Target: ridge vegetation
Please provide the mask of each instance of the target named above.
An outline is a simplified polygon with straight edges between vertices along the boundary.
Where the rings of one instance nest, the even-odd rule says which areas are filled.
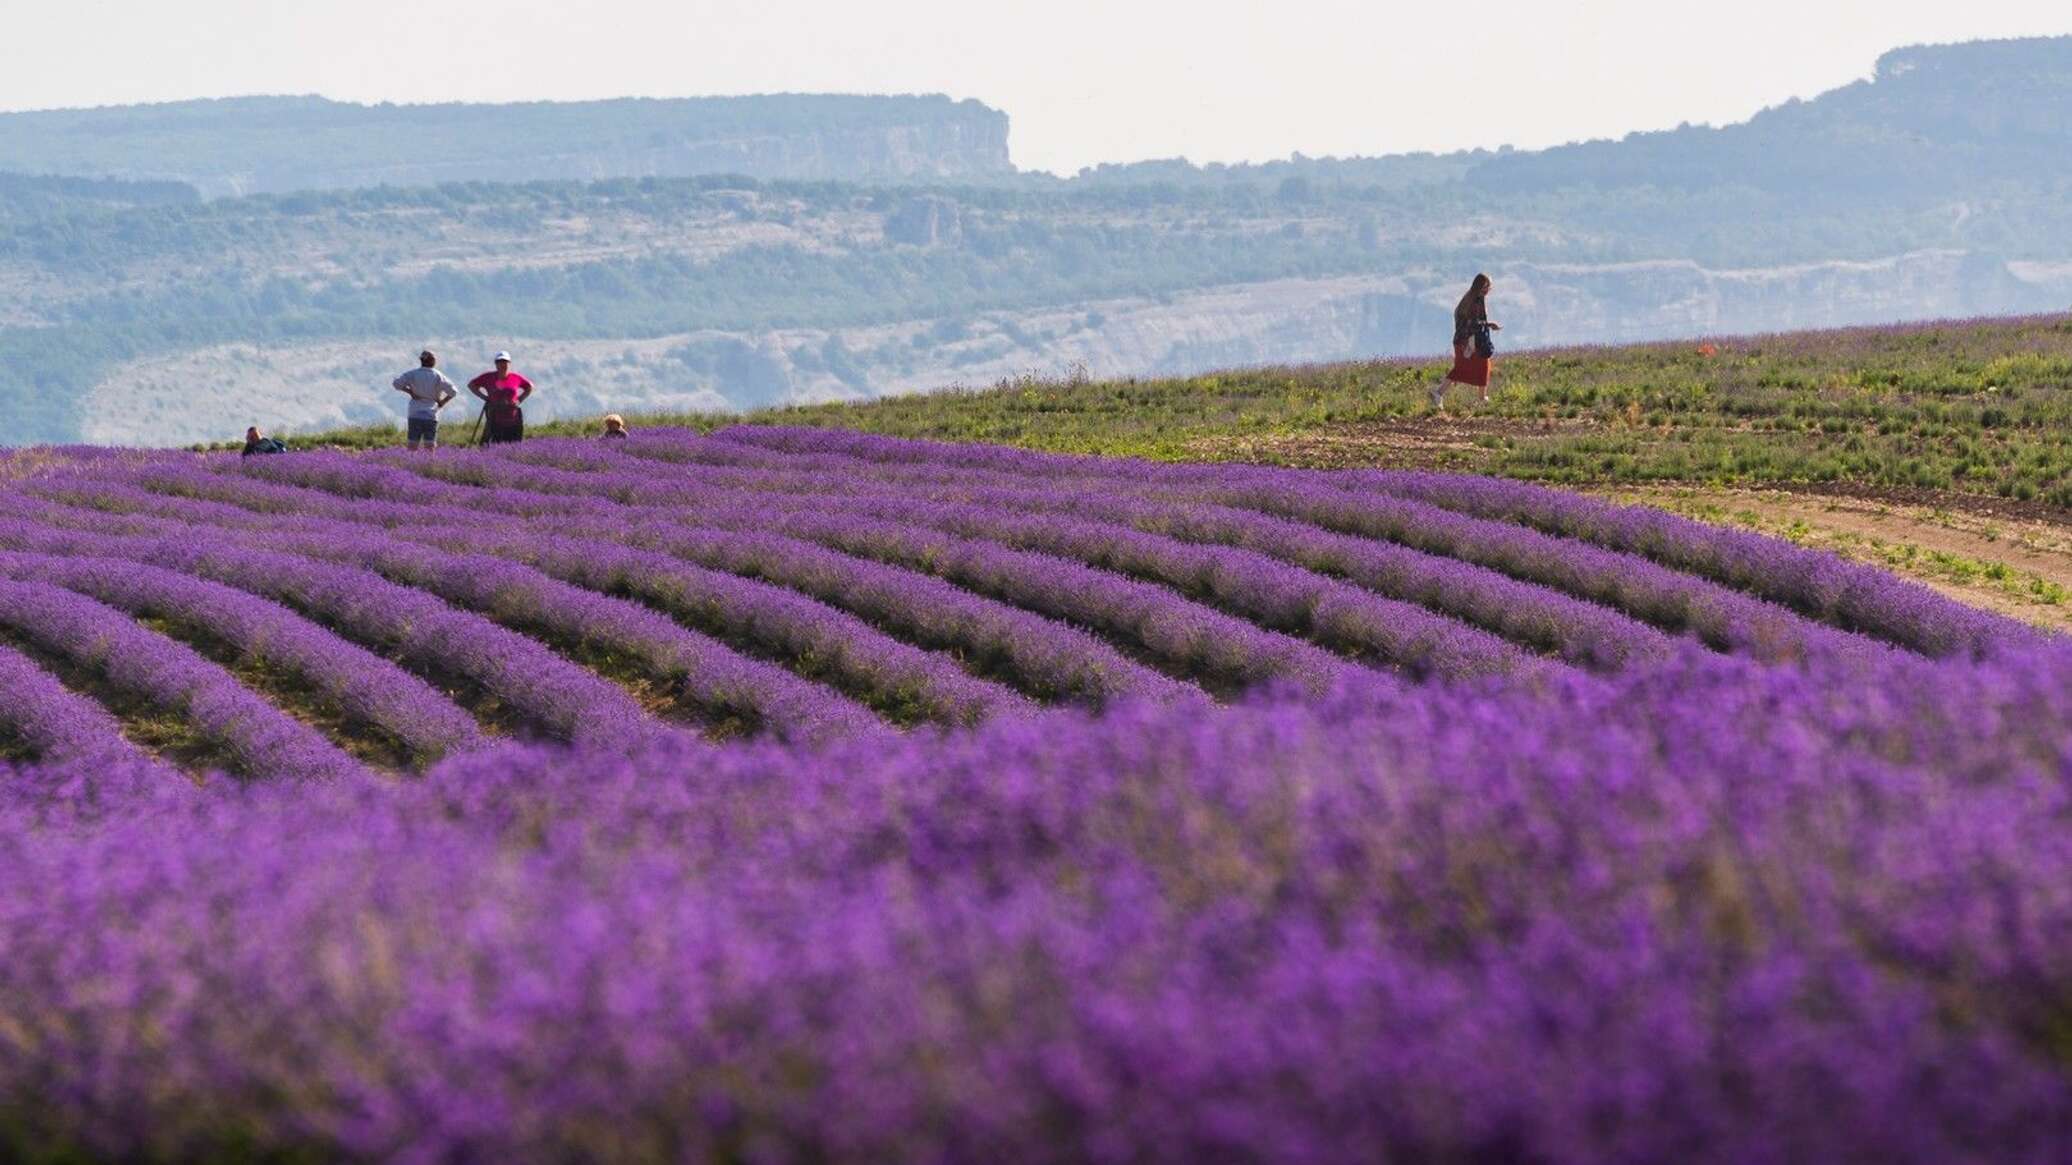
[[[1182,375],[1225,365],[1443,351],[1446,307],[1475,268],[1495,272],[1508,339],[1522,346],[2055,309],[2072,297],[2072,139],[2047,115],[2067,98],[2072,38],[1909,50],[1885,58],[1875,79],[1723,129],[1700,127],[1561,149],[1203,167],[1168,161],[1098,168],[1075,178],[949,170],[882,182],[837,166],[838,182],[706,175],[306,190],[204,201],[184,186],[87,178],[0,178],[0,442],[194,440],[249,424],[334,426],[386,416],[385,369],[420,344],[545,352],[573,413],[600,405],[734,408],[864,398],[1084,363],[1100,374]],[[379,111],[226,103],[191,113],[217,128],[312,117],[349,128],[357,117],[433,118],[436,109]],[[612,120],[619,105],[513,109],[498,116]],[[7,130],[0,165],[52,166]],[[668,108],[627,103],[628,126]],[[784,125],[811,124],[805,101]]]
[[[849,429],[900,437],[999,443],[1046,451],[1141,457],[1166,461],[1229,460],[1331,468],[1378,466],[1441,469],[1588,486],[1670,483],[1767,487],[1859,487],[1981,501],[2015,511],[2072,510],[2072,454],[2062,436],[2072,425],[2072,316],[2056,315],[1624,346],[1537,350],[1503,355],[1488,405],[1457,389],[1447,412],[1432,411],[1426,394],[1445,364],[1398,360],[1226,370],[1197,377],[1075,381],[1024,378],[985,389],[915,394],[862,403],[773,408],[745,414],[635,414],[631,423],[709,430],[735,422]],[[396,429],[375,425],[289,437],[295,446],[367,447],[395,443]],[[592,420],[544,424],[541,435],[593,434]]]

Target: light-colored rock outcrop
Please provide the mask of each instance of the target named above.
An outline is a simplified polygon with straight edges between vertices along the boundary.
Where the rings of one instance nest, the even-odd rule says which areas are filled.
[[[704,411],[988,385],[1017,376],[1182,375],[1240,365],[1445,353],[1456,287],[1427,272],[1252,282],[1151,299],[1113,299],[1031,311],[843,329],[787,329],[756,333],[704,332],[636,340],[547,341],[520,337],[430,337],[457,383],[480,371],[492,351],[509,347],[541,389],[528,411],[540,420],[625,411]],[[1757,270],[1709,270],[1691,262],[1497,267],[1493,310],[1508,348],[1814,328],[1885,320],[2060,309],[2072,285],[2072,264],[1981,265],[1963,252],[1931,250],[1872,262],[1836,262]],[[403,399],[386,385],[414,361],[415,346],[383,340],[288,346],[234,344],[138,362],[115,371],[89,395],[83,436],[93,442],[137,444],[224,440],[251,424],[298,432],[402,418]],[[463,425],[474,415],[465,397],[448,414]]]

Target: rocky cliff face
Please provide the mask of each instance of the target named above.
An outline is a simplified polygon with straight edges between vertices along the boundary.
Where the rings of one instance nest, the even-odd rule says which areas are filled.
[[[780,403],[857,399],[958,386],[982,387],[1016,377],[1187,375],[1233,366],[1403,356],[1441,357],[1449,346],[1454,286],[1425,273],[1253,282],[1164,297],[1112,299],[1023,312],[993,312],[961,322],[915,321],[871,327],[699,333],[639,340],[546,341],[490,337],[434,337],[432,345],[458,363],[448,371],[461,380],[475,371],[464,354],[511,347],[541,389],[528,411],[539,420],[593,416],[609,411],[721,411]],[[1687,262],[1497,267],[1491,313],[1505,324],[1503,347],[1619,342],[1839,326],[1890,320],[2062,309],[2072,290],[2072,263],[2002,265],[1956,251],[1933,251],[1870,262],[1835,262],[1756,270],[1712,270]],[[415,352],[389,341],[341,341],[312,345],[229,345],[131,365],[89,396],[83,437],[95,443],[158,444],[230,439],[249,424],[302,433],[341,425],[400,421],[402,400],[385,386]],[[449,420],[463,432],[473,413],[457,403]]]

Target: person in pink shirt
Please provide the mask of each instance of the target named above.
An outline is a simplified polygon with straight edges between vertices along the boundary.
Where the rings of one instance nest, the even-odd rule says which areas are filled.
[[[494,358],[494,370],[478,375],[469,382],[468,389],[484,403],[485,442],[490,443],[518,442],[523,440],[523,402],[533,393],[533,384],[523,376],[511,371],[511,358],[508,352],[499,351]]]

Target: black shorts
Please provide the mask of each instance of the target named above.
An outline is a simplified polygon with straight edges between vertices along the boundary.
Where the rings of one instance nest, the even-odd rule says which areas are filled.
[[[439,424],[437,418],[420,418],[412,417],[407,420],[407,440],[412,442],[427,441],[436,441]]]
[[[503,443],[520,442],[523,438],[523,415],[515,416],[500,420],[493,418],[485,420],[485,443]]]

